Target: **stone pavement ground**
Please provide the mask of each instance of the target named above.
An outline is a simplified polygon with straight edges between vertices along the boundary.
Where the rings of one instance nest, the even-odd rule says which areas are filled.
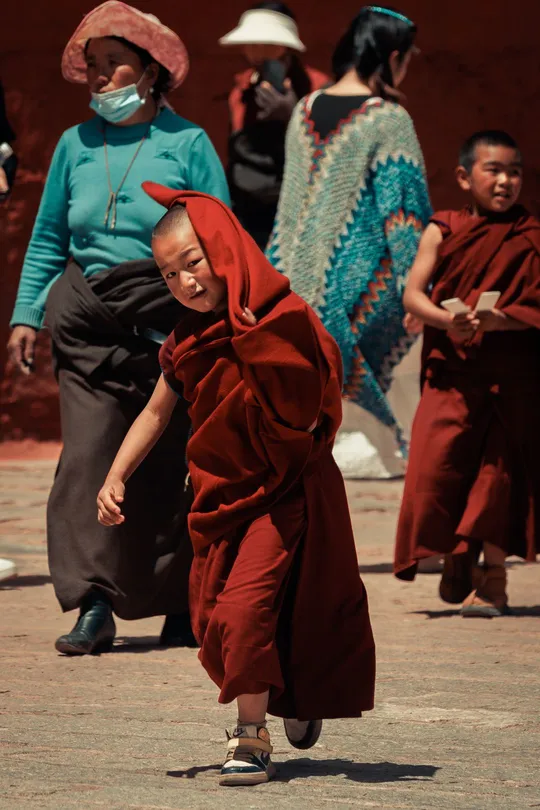
[[[234,720],[234,709],[216,705],[216,691],[198,664],[195,651],[157,648],[160,619],[118,623],[118,639],[113,653],[98,657],[64,658],[54,652],[54,639],[70,627],[74,617],[60,615],[48,574],[45,552],[45,502],[54,467],[50,461],[3,462],[0,466],[0,555],[13,557],[19,566],[20,578],[0,586],[0,808],[63,810],[201,810],[238,806],[246,809],[411,808],[418,810],[521,810],[540,806],[540,569],[533,565],[511,564],[509,593],[517,615],[497,620],[463,619],[437,599],[438,576],[424,574],[413,584],[399,583],[391,575],[392,540],[401,489],[400,482],[361,482],[348,484],[359,557],[369,595],[378,649],[377,708],[362,719],[326,722],[320,743],[309,752],[294,752],[287,744],[279,721],[270,722],[279,772],[275,783],[248,789],[218,788],[216,775],[225,750],[223,728]]]

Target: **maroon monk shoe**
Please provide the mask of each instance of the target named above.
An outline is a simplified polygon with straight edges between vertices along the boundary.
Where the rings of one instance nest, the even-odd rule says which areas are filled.
[[[314,746],[319,739],[322,729],[322,720],[301,721],[294,719],[284,719],[284,725],[285,733],[290,744],[294,747],[301,750],[305,750]]]
[[[476,551],[470,550],[462,554],[456,555],[445,555],[442,577],[439,587],[440,598],[445,602],[451,604],[461,604],[471,592],[476,585],[475,576],[475,564],[477,560]]]

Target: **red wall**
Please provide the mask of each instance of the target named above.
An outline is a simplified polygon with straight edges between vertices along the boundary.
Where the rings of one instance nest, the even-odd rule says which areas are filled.
[[[427,161],[434,206],[458,206],[461,199],[453,181],[452,173],[460,141],[476,129],[488,127],[506,128],[520,141],[527,163],[525,202],[537,210],[540,190],[540,117],[538,88],[540,3],[536,0],[455,0],[451,4],[438,0],[394,0],[397,5],[418,23],[421,54],[414,62],[405,89]],[[62,79],[59,66],[63,46],[82,17],[93,5],[92,0],[24,0],[4,4],[0,26],[0,75],[5,87],[10,120],[18,135],[17,148],[21,162],[16,189],[8,206],[0,210],[1,276],[0,319],[0,369],[5,367],[4,347],[20,269],[50,157],[61,131],[88,116],[88,96],[84,87],[68,84]],[[227,133],[226,98],[232,74],[243,65],[237,56],[217,45],[218,38],[233,26],[247,4],[241,0],[183,0],[175,4],[164,0],[137,0],[139,9],[156,14],[183,37],[191,56],[192,68],[185,85],[170,98],[177,111],[206,128],[223,157]],[[58,437],[57,403],[45,339],[42,334],[38,358],[39,374],[29,378],[13,377],[7,368],[1,387],[2,407],[0,426],[3,437],[33,436],[45,439]],[[290,0],[300,22],[301,34],[309,49],[308,61],[319,68],[328,69],[333,42],[362,4],[346,0],[335,3],[318,0]]]

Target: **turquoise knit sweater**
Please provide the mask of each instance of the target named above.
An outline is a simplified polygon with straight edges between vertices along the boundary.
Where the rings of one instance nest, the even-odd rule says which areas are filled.
[[[403,448],[402,436],[387,395],[392,381],[392,372],[414,341],[403,328],[403,290],[431,210],[422,152],[411,118],[404,108],[393,102],[374,97],[346,117],[326,138],[319,138],[310,114],[319,92],[299,102],[293,114],[287,134],[285,170],[276,220],[267,253],[274,266],[289,277],[292,289],[312,306],[340,347],[344,369],[344,396],[374,415],[383,424],[393,429]]]
[[[104,223],[109,191],[104,159],[103,120],[97,117],[67,130],[61,137],[54,153],[33,231],[24,262],[11,325],[26,325],[38,328],[42,326],[47,295],[52,284],[64,270],[70,255],[80,265],[86,277],[124,261],[151,257],[151,230],[165,210],[142,191],[141,182],[151,180],[173,188],[198,190],[215,196],[229,204],[229,194],[223,169],[212,143],[201,128],[164,108],[153,121],[149,134],[118,195],[117,222],[114,230],[108,229]],[[125,127],[106,125],[106,131],[112,188],[116,190],[149,124]]]

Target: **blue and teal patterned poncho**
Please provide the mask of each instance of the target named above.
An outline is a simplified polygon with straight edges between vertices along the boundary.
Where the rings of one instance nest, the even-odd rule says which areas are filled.
[[[394,369],[414,341],[403,329],[402,292],[423,231],[431,212],[423,156],[411,118],[404,108],[396,103],[378,98],[369,99],[324,140],[314,130],[309,114],[316,92],[300,102],[294,111],[287,134],[285,172],[275,225],[267,253],[274,266],[290,278],[292,288],[313,307],[342,350],[345,376],[344,396],[366,409],[394,432],[402,445],[400,429],[386,397]]]

